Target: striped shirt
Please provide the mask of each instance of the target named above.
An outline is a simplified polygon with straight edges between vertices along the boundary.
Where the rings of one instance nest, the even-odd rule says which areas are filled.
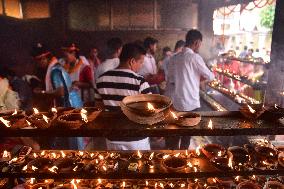
[[[111,110],[120,110],[120,103],[124,97],[129,96],[141,94],[147,94],[151,93],[149,84],[145,80],[144,78],[131,70],[127,69],[114,69],[103,74],[97,79],[95,87],[95,100],[102,100],[104,104],[106,109]]]

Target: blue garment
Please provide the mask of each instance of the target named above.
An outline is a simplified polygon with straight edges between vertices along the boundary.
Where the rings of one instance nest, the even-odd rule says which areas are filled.
[[[60,105],[61,105],[65,107],[70,107],[79,108],[83,106],[83,104],[81,98],[79,94],[76,90],[72,89],[72,83],[71,79],[69,75],[59,63],[53,66],[51,72],[51,79],[52,85],[54,90],[60,88],[60,87],[64,87],[64,96],[59,99],[60,103],[59,101]]]

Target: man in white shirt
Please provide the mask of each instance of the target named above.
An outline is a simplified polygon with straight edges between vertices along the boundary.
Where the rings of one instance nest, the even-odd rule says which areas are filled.
[[[190,30],[186,36],[186,43],[185,47],[182,52],[175,55],[171,60],[170,64],[174,64],[173,74],[170,75],[174,84],[173,103],[175,108],[180,111],[191,111],[200,108],[200,98],[199,94],[200,82],[201,79],[205,79],[210,81],[214,79],[214,75],[208,68],[202,58],[198,53],[201,45],[202,39],[202,34],[197,30]]]
[[[108,58],[103,62],[100,64],[96,70],[95,77],[96,79],[104,73],[110,70],[112,70],[118,67],[120,60],[119,62],[119,57],[121,53],[123,44],[121,39],[119,38],[111,38],[111,39],[107,41],[108,54],[109,58]]]
[[[159,93],[159,91],[158,84],[162,82],[163,78],[162,79],[158,73],[157,65],[155,60],[154,55],[157,49],[158,40],[151,37],[147,37],[144,41],[144,48],[145,48],[147,53],[146,54],[144,59],[144,63],[142,67],[139,71],[138,73],[143,76],[144,76],[145,80],[151,85],[152,92],[155,93]]]

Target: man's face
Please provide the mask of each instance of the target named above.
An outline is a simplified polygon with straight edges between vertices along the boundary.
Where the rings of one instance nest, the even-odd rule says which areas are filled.
[[[131,70],[137,73],[141,68],[144,62],[144,59],[145,55],[140,55],[138,59],[132,58],[130,62],[130,66]]]
[[[75,62],[76,60],[75,52],[71,52],[65,51],[63,52],[63,56],[66,62],[69,63]]]
[[[156,54],[155,53],[157,50],[157,43],[150,45],[150,51],[152,54]]]
[[[196,53],[198,53],[201,46],[202,41],[200,40],[196,40],[198,41],[195,41],[192,47],[193,51]]]
[[[97,55],[98,57],[98,50],[95,48],[94,47],[91,51],[92,56],[96,57]]]
[[[38,66],[43,69],[47,68],[49,63],[48,60],[49,59],[45,56],[37,58],[35,58],[35,60]]]

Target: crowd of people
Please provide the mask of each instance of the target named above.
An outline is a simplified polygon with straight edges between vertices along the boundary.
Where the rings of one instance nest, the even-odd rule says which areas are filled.
[[[163,48],[163,59],[158,62],[155,59],[155,53],[157,52],[158,40],[152,37],[147,37],[144,42],[136,41],[124,44],[120,38],[112,38],[107,41],[107,55],[105,61],[99,60],[97,47],[92,49],[88,58],[81,56],[79,48],[73,43],[64,44],[61,50],[63,55],[60,59],[44,45],[38,42],[32,49],[32,56],[38,67],[39,74],[29,78],[21,79],[8,69],[1,69],[0,78],[0,88],[6,89],[1,91],[0,102],[0,109],[15,109],[20,108],[26,110],[32,109],[33,99],[29,98],[33,95],[38,96],[42,99],[52,99],[53,106],[58,106],[79,108],[90,104],[104,109],[108,111],[116,111],[120,109],[119,104],[122,99],[127,96],[139,94],[162,94],[171,98],[175,109],[179,111],[196,111],[200,109],[200,103],[199,90],[201,81],[210,81],[214,79],[214,75],[208,68],[202,58],[199,54],[199,50],[202,42],[202,35],[200,31],[196,30],[189,30],[185,37],[185,41],[181,40],[177,40],[173,53],[169,47]],[[149,138],[117,138],[106,138],[106,144],[108,149],[121,150],[129,150],[133,149],[148,150],[151,148]],[[168,138],[168,142],[174,140],[182,148],[188,148],[191,137],[184,137],[180,139],[172,138]]]

